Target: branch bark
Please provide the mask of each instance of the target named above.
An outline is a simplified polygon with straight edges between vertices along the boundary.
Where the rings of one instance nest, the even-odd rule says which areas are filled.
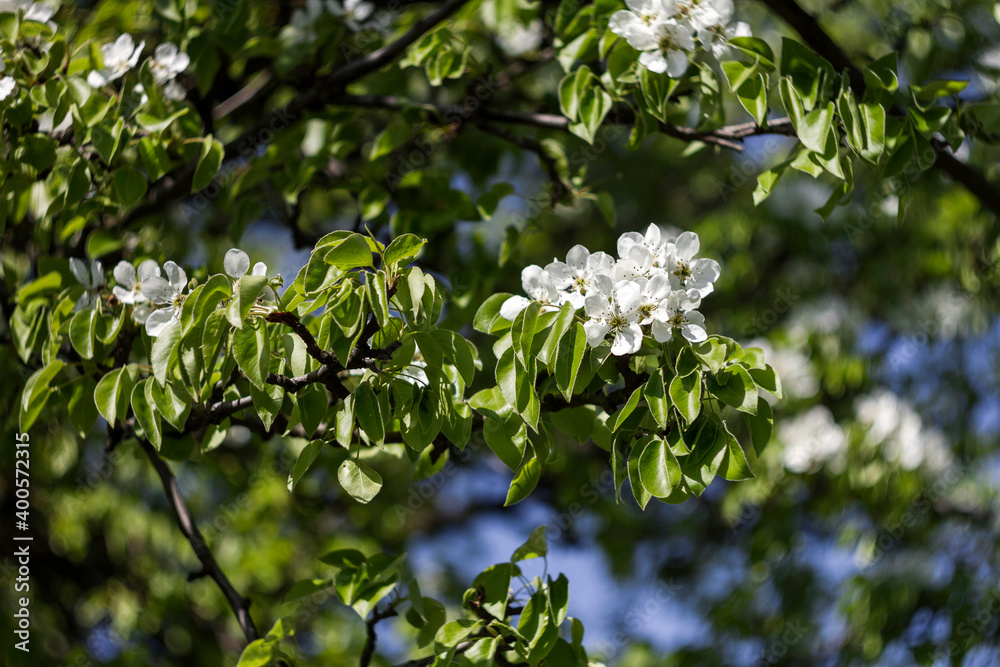
[[[158,474],[169,502],[173,510],[182,533],[188,541],[202,565],[202,571],[195,576],[208,576],[215,582],[224,595],[238,622],[248,643],[260,638],[258,631],[249,612],[250,600],[240,595],[216,561],[195,522],[180,490],[175,478],[167,464],[148,440],[136,436],[137,440]]]

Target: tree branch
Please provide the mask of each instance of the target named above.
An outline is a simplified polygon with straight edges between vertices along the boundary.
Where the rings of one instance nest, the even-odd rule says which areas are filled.
[[[374,655],[377,639],[375,627],[379,622],[385,619],[397,616],[398,613],[393,606],[391,605],[381,610],[375,609],[366,622],[366,642],[360,657],[359,667],[369,667],[371,661]]]
[[[133,423],[130,419],[127,427],[130,435],[134,435],[159,476],[168,500],[173,510],[182,533],[188,541],[202,565],[202,569],[195,577],[208,576],[215,582],[224,595],[238,622],[248,643],[256,640],[260,635],[249,613],[250,601],[238,593],[216,561],[198,528],[184,499],[169,467],[149,441],[136,435],[132,429]]]

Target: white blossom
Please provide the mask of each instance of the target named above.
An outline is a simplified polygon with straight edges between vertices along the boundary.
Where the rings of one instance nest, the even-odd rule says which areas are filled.
[[[693,259],[699,249],[700,244],[697,234],[690,232],[684,232],[672,243],[668,247],[668,269],[673,277],[675,288],[688,290],[695,289],[701,297],[708,296],[714,289],[714,281],[720,276],[720,266],[715,260],[707,259]]]
[[[539,19],[535,19],[526,25],[516,22],[511,25],[502,24],[497,32],[497,40],[500,47],[507,55],[515,57],[538,50],[542,44],[543,36],[543,23]]]
[[[837,457],[842,457],[846,451],[847,440],[843,431],[825,406],[817,405],[806,412],[787,420],[783,420],[778,427],[778,437],[785,445],[783,456],[784,466],[789,470],[796,473],[816,472],[823,464]]]
[[[156,82],[162,84],[173,79],[187,68],[191,61],[187,54],[179,50],[177,46],[171,42],[166,42],[157,46],[150,62],[151,70]]]
[[[0,12],[14,12],[19,8],[24,10],[23,18],[26,20],[47,24],[57,9],[48,3],[40,2],[33,2],[30,0],[0,0]]]
[[[183,291],[187,284],[187,278],[183,269],[172,261],[167,261],[163,266],[163,270],[166,274],[166,279],[159,276],[150,276],[142,281],[141,294],[147,299],[156,305],[165,306],[148,314],[145,321],[146,333],[151,337],[156,337],[172,321],[180,318],[185,296]]]
[[[609,24],[611,31],[622,37],[634,48],[642,52],[638,62],[654,73],[665,73],[674,78],[683,75],[687,68],[690,54],[696,50],[695,35],[700,47],[709,52],[717,59],[726,56],[730,50],[726,41],[736,36],[747,36],[751,33],[745,23],[732,23],[734,11],[733,0],[627,0],[628,9],[619,11],[612,15]]]
[[[951,458],[944,436],[938,429],[926,426],[911,404],[886,389],[880,389],[871,394],[860,397],[855,404],[858,425],[863,429],[865,441],[871,447],[882,446],[885,457],[908,470],[913,470],[923,465],[932,470],[939,471],[950,463]]]
[[[70,258],[70,269],[77,281],[84,286],[85,291],[74,306],[74,310],[83,310],[94,306],[100,301],[100,293],[106,286],[102,263],[94,259],[89,266],[85,261],[77,258]]]
[[[499,313],[501,317],[513,321],[519,313],[530,305],[532,301],[537,301],[543,305],[543,310],[554,310],[560,302],[560,294],[554,283],[551,275],[542,267],[535,265],[531,265],[522,270],[522,287],[531,299],[520,296],[513,296],[506,300],[501,306]]]
[[[701,342],[707,339],[707,335],[704,325],[704,316],[695,309],[700,305],[700,297],[697,291],[692,289],[687,291],[681,290],[672,291],[663,306],[655,312],[651,328],[651,333],[656,341],[662,343],[670,340],[675,330],[679,331],[684,338],[693,343]]]
[[[122,304],[137,304],[147,301],[147,297],[143,295],[141,290],[143,282],[152,277],[160,277],[161,271],[156,261],[149,259],[144,261],[139,265],[138,270],[129,262],[123,260],[117,264],[113,272],[114,278],[118,284],[113,288],[113,294]]]
[[[374,4],[365,0],[344,0],[343,4],[335,0],[328,0],[326,4],[327,9],[331,14],[343,18],[348,27],[353,31],[358,32],[363,26],[364,22],[368,20],[374,12],[375,8]]]
[[[590,253],[583,245],[575,245],[567,255],[566,262],[554,261],[545,267],[545,271],[551,276],[553,284],[563,295],[563,299],[570,302],[578,309],[583,307],[586,295],[594,289],[596,280],[602,276],[606,277],[613,271],[615,260],[605,252]]]
[[[594,347],[600,344],[610,332],[615,335],[611,348],[611,353],[617,356],[636,353],[641,346],[643,335],[639,322],[639,307],[641,303],[641,295],[639,286],[631,282],[626,282],[615,286],[612,294],[608,295],[600,293],[587,296],[585,303],[586,314],[592,319],[584,324],[588,343]]]
[[[87,81],[90,86],[96,88],[102,87],[119,78],[136,66],[146,42],[140,42],[137,47],[129,34],[123,34],[110,44],[106,44],[101,47],[103,58],[103,67],[99,70],[90,71]]]
[[[251,271],[249,256],[243,251],[237,248],[233,248],[226,252],[224,259],[224,268],[227,274],[237,281],[250,271],[250,275],[255,276],[267,276],[267,265],[263,262],[256,262]],[[263,291],[264,298],[271,300],[276,298],[273,290],[269,287],[265,287]]]

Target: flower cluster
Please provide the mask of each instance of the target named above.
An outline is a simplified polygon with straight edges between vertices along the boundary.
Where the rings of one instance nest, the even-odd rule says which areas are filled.
[[[115,267],[113,273],[116,284],[111,291],[120,304],[133,306],[132,317],[139,324],[143,324],[149,337],[157,337],[167,325],[181,317],[189,280],[182,267],[172,261],[165,262],[162,268],[153,260],[149,259],[140,263],[137,269],[131,262],[122,260]],[[106,284],[102,262],[95,260],[89,265],[81,259],[70,258],[71,272],[85,290],[75,305],[75,310],[97,307]],[[234,290],[238,288],[239,281],[250,269],[249,257],[244,251],[234,248],[227,252],[224,262],[225,271],[234,281]],[[267,273],[267,267],[262,261],[253,266],[251,275],[264,277]],[[264,288],[261,298],[266,301],[272,301],[277,298],[270,286]]]
[[[666,73],[672,77],[679,77],[687,70],[689,54],[699,47],[719,59],[728,54],[729,48],[726,41],[734,37],[750,35],[749,27],[743,22],[733,23],[734,5],[733,0],[626,0],[627,10],[621,10],[612,15],[609,26],[614,33],[622,37],[634,48],[642,52],[638,62],[654,73]]]
[[[357,32],[362,29],[375,10],[375,4],[362,0],[346,0],[342,3],[337,0],[307,0],[304,7],[295,9],[285,33],[294,43],[313,43],[317,37],[315,25],[323,16],[328,14],[342,19],[352,32]]]
[[[699,249],[698,235],[687,231],[674,238],[666,237],[655,224],[650,224],[644,236],[636,232],[624,233],[617,242],[618,260],[603,252],[590,253],[583,245],[576,245],[569,252],[565,262],[555,260],[544,268],[533,264],[522,271],[522,287],[531,299],[515,295],[502,304],[499,315],[511,321],[533,301],[539,302],[544,310],[554,310],[569,302],[577,309],[583,308],[586,316],[584,325],[589,345],[598,346],[610,333],[614,336],[611,352],[616,355],[633,354],[639,350],[644,334],[650,334],[659,344],[668,341],[676,331],[693,343],[707,339],[703,317],[697,310],[703,297],[712,292],[720,271],[719,263],[710,259],[695,259]]]
[[[88,74],[87,81],[89,85],[95,88],[103,87],[120,78],[137,66],[145,45],[144,41],[136,45],[131,35],[123,34],[112,43],[103,45],[101,49],[103,60],[103,67]],[[190,64],[190,57],[171,42],[166,42],[157,46],[150,61],[150,65],[155,81],[164,88],[164,94],[170,99],[182,99],[186,93],[183,87],[175,80],[176,76],[184,71]],[[136,89],[141,95],[144,91],[139,85]]]

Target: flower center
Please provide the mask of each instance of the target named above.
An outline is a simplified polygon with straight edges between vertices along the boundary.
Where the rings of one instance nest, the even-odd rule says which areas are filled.
[[[619,331],[627,327],[628,323],[624,317],[620,315],[613,315],[609,321],[610,328],[615,331]]]
[[[677,44],[672,35],[668,32],[665,32],[660,35],[659,42],[659,49],[664,52],[668,52],[678,50]]]
[[[677,268],[674,272],[674,275],[678,276],[683,281],[685,281],[693,276],[689,264],[679,261],[677,263]]]

